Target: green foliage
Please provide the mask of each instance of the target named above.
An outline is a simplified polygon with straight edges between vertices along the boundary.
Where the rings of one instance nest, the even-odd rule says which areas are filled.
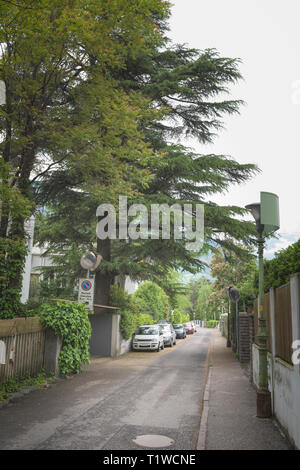
[[[20,308],[20,302],[22,283],[22,277],[19,276],[19,272],[23,270],[27,249],[25,242],[20,242],[20,240],[14,239],[5,239],[1,239],[0,262],[0,319],[4,319],[13,318],[18,312]]]
[[[169,319],[170,309],[168,297],[162,288],[155,283],[151,281],[146,281],[141,284],[133,295],[135,301],[136,301],[140,313],[149,315],[153,318],[155,322],[161,319]]]
[[[182,294],[178,294],[175,298],[175,300],[176,308],[181,311],[189,318],[189,317],[193,312],[192,306],[192,302],[190,300],[187,295]]]
[[[152,177],[147,180],[136,178],[135,191],[120,192],[124,188],[119,186],[119,194],[129,195],[128,204],[142,203],[148,208],[154,203],[178,204],[191,203],[194,208],[197,203],[205,204],[205,250],[220,244],[236,249],[237,241],[242,240],[246,245],[250,243],[250,235],[256,233],[254,224],[239,220],[246,210],[235,206],[219,206],[209,201],[211,195],[229,189],[230,185],[244,183],[258,170],[254,165],[243,165],[224,155],[203,155],[192,151],[183,144],[187,134],[193,135],[201,142],[212,142],[216,131],[222,126],[222,116],[237,112],[241,101],[217,99],[219,94],[228,93],[230,85],[240,78],[238,60],[220,57],[216,50],[199,51],[182,45],[171,46],[165,36],[161,43],[152,48],[151,53],[147,54],[142,50],[134,57],[124,55],[123,70],[111,70],[111,75],[119,87],[129,95],[138,92],[149,101],[151,107],[167,111],[164,119],[152,115],[138,120],[146,141],[156,156],[157,152],[165,157],[148,161]],[[99,203],[112,201],[111,191],[107,191],[107,177],[101,165],[102,172],[96,180],[97,193],[97,199],[92,191],[77,192],[78,180],[60,172],[55,172],[42,185],[43,201],[50,205],[51,213],[46,215],[40,241],[50,241],[51,252],[64,252],[64,262],[73,272],[73,266],[65,249],[66,239],[70,244],[77,243],[79,253],[83,242],[87,244],[94,240],[95,210]],[[186,240],[134,240],[130,239],[124,240],[112,240],[109,263],[103,262],[99,268],[114,276],[119,274],[128,275],[133,279],[159,281],[172,270],[183,270],[196,273],[204,267],[199,254],[186,249]],[[170,297],[171,308],[176,308],[173,295],[175,282],[173,286],[161,284],[163,288]],[[121,170],[124,163],[116,161],[115,166]],[[158,23],[163,35],[166,29],[164,24]],[[183,143],[170,143],[170,136],[176,137],[176,141]],[[224,234],[232,236],[224,242]],[[174,222],[171,216],[171,233]]]
[[[189,315],[188,313],[184,313],[182,310],[178,309],[174,309],[172,317],[172,323],[177,324],[181,324],[189,321],[190,319]]]
[[[237,287],[240,293],[240,304],[243,304],[243,308],[245,309],[249,306],[251,306],[255,297],[256,291],[253,285],[253,280],[258,267],[251,252],[244,252],[239,255],[223,248],[224,249],[216,251],[212,259],[211,266],[211,274],[215,279],[213,284],[214,290],[209,300],[212,306],[216,311],[221,312],[223,307],[228,304],[228,293],[227,288],[233,285]]]
[[[143,324],[154,324],[154,317],[148,314],[141,313],[139,305],[134,296],[129,294],[121,288],[116,284],[111,287],[110,294],[110,303],[112,306],[116,306],[120,307],[119,312],[121,316],[120,323],[120,330],[122,334],[125,339],[130,339],[137,327]]]
[[[0,319],[5,319],[12,318],[19,312],[22,283],[22,279],[20,272],[22,273],[27,251],[27,246],[26,239],[20,240],[17,234],[17,227],[21,224],[16,222],[20,219],[27,218],[30,214],[31,206],[29,202],[21,193],[19,189],[10,185],[11,178],[10,173],[10,166],[0,156],[0,249]],[[9,224],[9,218],[13,218],[16,223]]]
[[[29,299],[26,303],[21,305],[19,310],[18,313],[18,317],[28,317],[39,316],[40,314],[41,307],[41,303],[39,300],[33,299]]]
[[[137,310],[137,306],[134,301],[132,295],[128,294],[125,290],[121,288],[116,284],[115,284],[111,286],[110,293],[110,305],[115,306],[120,308],[121,312],[125,310],[130,310],[138,314]]]
[[[217,326],[218,322],[218,320],[210,320],[205,322],[205,327],[208,328],[215,328]]]
[[[40,0],[37,7],[27,7],[17,2],[1,2],[1,18],[0,41],[2,51],[0,61],[0,79],[4,81],[6,89],[6,103],[0,108],[0,185],[1,189],[0,200],[1,213],[0,230],[0,309],[2,318],[8,318],[17,314],[22,271],[24,264],[24,222],[29,214],[25,211],[28,201],[38,200],[40,193],[39,182],[55,170],[56,184],[54,189],[48,185],[42,205],[50,200],[49,191],[58,192],[57,188],[69,188],[68,182],[85,193],[100,195],[115,200],[119,193],[133,194],[137,182],[145,187],[151,177],[150,163],[161,158],[161,153],[150,148],[140,127],[141,120],[158,119],[164,114],[164,110],[152,107],[150,102],[137,91],[126,92],[117,82],[113,75],[124,68],[126,59],[134,60],[139,53],[149,54],[155,46],[161,44],[161,33],[158,26],[169,15],[169,3],[162,0],[135,2],[128,0],[95,0]],[[64,219],[55,225],[54,231],[61,236],[62,228],[73,233],[74,227]],[[76,233],[76,243],[81,242],[85,228]],[[66,232],[62,236],[65,248],[71,244]],[[72,209],[67,213],[76,215],[74,199]],[[5,270],[5,261],[10,261],[9,270]],[[2,162],[5,162],[5,173],[3,177]],[[64,210],[68,211],[68,207],[61,202]]]
[[[8,398],[12,393],[17,392],[23,387],[33,386],[38,387],[42,387],[52,382],[55,378],[53,375],[48,377],[43,370],[33,377],[28,374],[20,377],[17,376],[8,380],[1,382],[0,387],[0,402]]]
[[[120,322],[120,329],[125,339],[130,339],[138,326],[145,324],[154,324],[155,322],[152,316],[147,314],[135,314],[131,311],[125,310],[122,314]]]
[[[46,300],[54,298],[59,298],[69,300],[76,300],[78,296],[74,289],[74,283],[69,280],[68,278],[64,277],[58,277],[54,279],[44,279],[39,282],[39,299]]]
[[[52,329],[62,340],[62,349],[59,358],[60,371],[62,375],[66,375],[70,373],[79,373],[83,363],[89,363],[89,341],[91,334],[91,327],[88,315],[90,314],[82,303],[60,302],[43,304],[40,313],[40,319],[43,325]]]
[[[183,299],[186,299],[186,292],[187,289],[185,284],[183,284],[181,275],[178,271],[170,270],[162,276],[158,276],[154,281],[162,288],[169,298],[170,308],[174,309],[177,308],[181,308],[189,307],[191,306],[185,302],[187,300],[183,300],[185,303],[185,305],[182,305],[182,300]]]
[[[300,238],[296,243],[292,244],[285,249],[281,250],[275,254],[275,256],[273,259],[264,261],[264,282],[265,292],[268,292],[271,287],[276,288],[289,282],[291,275],[300,272]],[[255,284],[258,288],[258,276],[256,276]]]
[[[199,278],[199,286],[197,298],[196,319],[203,320],[209,320],[214,319],[216,315],[216,311],[214,305],[211,304],[210,299],[212,294],[214,290],[212,283],[208,280],[204,278]]]

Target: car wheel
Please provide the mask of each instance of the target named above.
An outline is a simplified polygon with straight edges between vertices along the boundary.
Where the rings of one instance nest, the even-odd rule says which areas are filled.
[[[162,342],[161,349],[164,350],[164,342]]]
[[[171,337],[170,342],[170,347],[174,346],[173,345],[173,341]]]
[[[176,345],[176,338],[174,341],[174,345]]]
[[[160,344],[158,344],[158,348],[157,348],[156,352],[160,352]]]

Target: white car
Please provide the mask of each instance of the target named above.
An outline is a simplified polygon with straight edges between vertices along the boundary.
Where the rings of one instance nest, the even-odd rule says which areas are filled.
[[[159,352],[161,348],[164,349],[164,338],[161,330],[158,325],[142,325],[138,327],[133,338],[132,346],[134,350],[153,350]]]

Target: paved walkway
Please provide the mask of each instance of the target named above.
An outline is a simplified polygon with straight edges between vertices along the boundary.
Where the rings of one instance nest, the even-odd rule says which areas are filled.
[[[222,337],[218,330],[214,330],[212,345],[212,366],[210,371],[205,403],[208,415],[205,444],[205,449],[210,450],[284,450],[289,449],[289,445],[272,419],[260,419],[256,417],[256,393],[244,371],[235,357],[231,349],[226,347],[226,339]]]
[[[200,420],[200,412],[206,375],[206,362],[212,330],[203,329],[184,340],[178,340],[176,345],[159,352],[147,351],[130,352],[120,358],[94,359],[90,365],[86,366],[81,374],[73,376],[70,380],[59,380],[44,390],[37,390],[0,409],[0,450],[36,449],[59,450],[136,450],[144,449],[142,435],[159,435],[159,442],[148,442],[147,450],[159,448],[162,444],[166,450],[194,450],[197,442]]]

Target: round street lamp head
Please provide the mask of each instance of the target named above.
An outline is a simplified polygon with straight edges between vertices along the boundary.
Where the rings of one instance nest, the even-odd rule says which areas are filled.
[[[260,203],[256,203],[245,206],[252,214],[254,218],[259,232],[265,232],[265,234],[268,234],[279,229],[280,225],[279,218],[279,199],[277,195],[273,193],[267,192],[260,192]]]

